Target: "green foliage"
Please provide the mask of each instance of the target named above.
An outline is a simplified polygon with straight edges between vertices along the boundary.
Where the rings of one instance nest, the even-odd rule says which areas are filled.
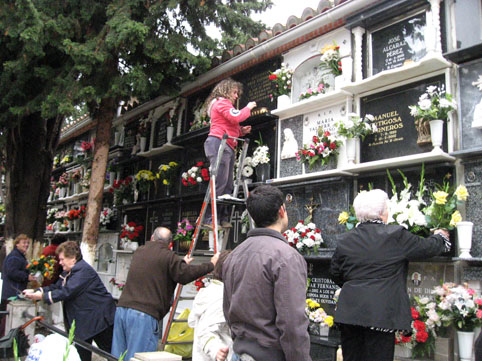
[[[72,323],[70,328],[69,333],[68,343],[67,343],[65,352],[63,356],[63,361],[67,361],[68,359],[69,354],[70,350],[70,346],[72,345],[74,337],[75,331],[75,318]]]

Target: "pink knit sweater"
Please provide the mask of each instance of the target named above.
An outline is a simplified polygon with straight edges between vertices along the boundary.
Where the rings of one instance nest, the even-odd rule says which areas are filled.
[[[238,137],[241,135],[239,123],[240,123],[247,119],[250,115],[250,110],[248,107],[238,110],[234,107],[230,100],[223,98],[218,98],[211,103],[208,112],[211,118],[211,123],[209,136],[213,136],[221,139],[225,133],[233,137]],[[234,149],[237,143],[234,139],[228,139],[227,144]]]

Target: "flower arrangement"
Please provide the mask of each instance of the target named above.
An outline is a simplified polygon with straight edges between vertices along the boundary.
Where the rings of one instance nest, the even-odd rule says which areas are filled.
[[[48,223],[52,223],[56,220],[55,215],[59,210],[57,209],[59,208],[49,208],[47,211],[47,215],[46,220]]]
[[[338,152],[342,142],[335,137],[328,131],[323,131],[323,127],[319,127],[318,130],[317,135],[313,136],[311,144],[307,145],[305,144],[302,149],[299,149],[296,155],[298,161],[302,163],[308,163],[311,170],[318,161],[323,165],[327,164],[329,160],[338,155]]]
[[[30,274],[35,275],[42,275],[45,279],[50,279],[53,273],[56,262],[55,257],[41,255],[39,259],[32,259],[32,261],[28,263],[26,267]]]
[[[198,291],[202,288],[204,288],[208,286],[211,282],[211,281],[209,278],[205,277],[200,277],[194,282],[194,286],[195,286],[197,291]]]
[[[406,228],[412,233],[425,237],[429,235],[429,231],[425,214],[422,212],[421,207],[425,205],[423,198],[426,188],[424,184],[424,166],[422,166],[421,176],[418,190],[415,195],[415,199],[412,199],[411,186],[407,178],[401,170],[397,170],[403,179],[404,189],[398,193],[397,188],[389,171],[387,169],[387,175],[392,187],[392,194],[393,194],[388,203],[389,218],[387,223],[400,225]]]
[[[125,287],[125,283],[118,283],[115,278],[111,278],[109,282],[111,284],[118,289],[118,290],[123,291],[123,290]]]
[[[374,119],[373,115],[367,114],[362,118],[355,113],[349,113],[346,118],[342,119],[335,123],[335,125],[337,128],[338,135],[346,137],[347,139],[359,137],[363,140],[365,136],[377,131],[377,126],[373,123]]]
[[[80,182],[81,187],[85,190],[85,189],[89,189],[90,185],[91,169],[88,169],[84,174]]]
[[[56,168],[60,163],[60,154],[59,156],[58,154],[54,156],[53,163],[53,168]]]
[[[342,65],[339,50],[340,47],[333,41],[333,45],[327,45],[320,51],[322,55],[320,59],[321,62],[320,67],[328,72],[332,73],[337,76],[342,74]]]
[[[242,168],[241,172],[243,177],[248,178],[250,178],[253,174],[254,172],[252,164],[252,158],[250,157],[245,157],[242,167]]]
[[[311,321],[318,323],[323,323],[327,325],[328,327],[332,327],[334,323],[334,321],[333,316],[331,316],[327,315],[325,311],[321,307],[319,303],[310,299],[306,299],[306,303],[305,312]]]
[[[426,314],[434,311],[427,307],[435,307],[435,302],[429,302],[429,299],[425,297],[421,301],[426,303],[423,304],[416,298],[418,304],[416,308],[414,307],[411,308],[412,319],[413,319],[411,324],[412,330],[411,335],[406,335],[402,332],[396,332],[395,337],[395,344],[396,344],[412,349],[412,358],[422,358],[429,357],[429,355],[433,353],[435,346],[435,341],[436,335],[433,320],[429,324],[430,317]]]
[[[206,111],[206,110],[203,103],[200,103],[194,110],[194,120],[190,123],[190,127],[189,131],[192,131],[210,126],[210,118]]]
[[[254,141],[258,145],[253,152],[253,156],[249,159],[249,165],[254,168],[258,166],[260,164],[268,164],[270,160],[269,147],[265,145],[264,144],[262,138],[261,133],[259,133],[259,139]]]
[[[161,164],[158,168],[158,172],[155,176],[160,180],[162,184],[166,186],[170,186],[172,183],[176,175],[176,171],[179,166],[180,165],[176,162],[172,161],[167,164]]]
[[[114,204],[117,206],[125,204],[132,203],[134,199],[133,194],[134,191],[133,186],[132,178],[129,176],[124,179],[118,180],[114,180],[113,186],[109,190],[109,192],[113,193],[114,197]]]
[[[319,249],[324,243],[323,239],[321,235],[321,230],[317,228],[315,224],[311,222],[305,224],[305,221],[300,220],[295,226],[283,233],[283,236],[287,239],[289,244],[293,247],[297,249],[300,253],[309,255],[312,253],[317,254]]]
[[[309,88],[304,92],[301,93],[299,97],[299,100],[307,99],[313,96],[319,95],[320,94],[324,94],[329,85],[325,85],[324,82],[321,82],[316,89],[313,89]]]
[[[274,83],[275,89],[272,94],[269,95],[272,100],[274,96],[290,95],[291,91],[292,83],[293,70],[287,68],[285,63],[281,63],[281,68],[276,70],[275,72],[270,72],[269,79],[271,81]]]
[[[114,215],[113,209],[106,207],[101,211],[100,216],[100,221],[99,221],[102,226],[107,226],[110,222]]]
[[[177,230],[173,238],[173,241],[191,241],[194,230],[194,226],[190,223],[188,219],[183,219],[182,221],[178,222],[177,226],[178,226]]]
[[[82,173],[81,168],[77,168],[71,173],[70,178],[71,180],[75,182],[79,182],[82,178]]]
[[[81,150],[86,154],[92,151],[93,150],[94,142],[82,141],[81,146]]]
[[[85,217],[85,213],[86,211],[85,206],[82,206],[78,209],[71,209],[71,210],[67,212],[67,218],[70,220],[80,219]]]
[[[457,109],[457,103],[452,99],[452,95],[445,92],[444,87],[440,88],[436,86],[428,86],[425,93],[422,94],[419,98],[418,104],[410,106],[409,107],[411,115],[414,116],[416,121],[421,120],[429,121],[432,120],[447,120],[449,112]]]
[[[469,194],[465,186],[459,185],[454,192],[453,186],[450,186],[446,176],[442,185],[435,184],[436,190],[437,191],[431,192],[430,196],[432,200],[431,204],[423,210],[427,219],[427,225],[431,228],[444,228],[450,230],[452,230],[462,219],[460,212],[456,210],[457,204],[460,204],[468,198]]]
[[[69,183],[69,174],[65,172],[59,177],[59,178],[57,182],[56,183],[57,188],[64,188],[68,187]]]
[[[64,155],[60,161],[60,165],[64,165],[69,163],[73,161],[73,158],[71,153],[68,153]]]
[[[436,310],[444,327],[453,324],[457,330],[464,331],[471,331],[482,324],[482,298],[477,297],[474,290],[469,288],[467,284],[459,285],[452,283],[445,283],[441,286],[436,286],[432,292],[435,296]]]
[[[138,186],[139,190],[140,191],[144,193],[148,192],[150,184],[156,179],[152,171],[148,170],[141,170],[136,174],[135,178],[136,182],[136,186]]]
[[[144,228],[142,225],[138,225],[134,222],[128,222],[127,224],[123,224],[122,227],[122,231],[120,236],[121,240],[121,242],[124,246],[130,242],[134,242],[139,240],[140,232],[142,232]]]
[[[195,166],[191,167],[188,171],[183,173],[181,181],[184,186],[189,187],[194,186],[203,182],[207,182],[210,178],[208,169],[205,165],[204,162],[200,161]]]

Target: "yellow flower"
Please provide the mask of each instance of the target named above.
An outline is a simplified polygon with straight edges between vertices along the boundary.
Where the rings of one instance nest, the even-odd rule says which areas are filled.
[[[469,194],[465,186],[463,185],[459,185],[456,190],[455,193],[457,197],[457,198],[460,202],[461,200],[466,201],[469,195]]]
[[[323,47],[321,51],[320,50],[321,54],[324,54],[326,51],[331,50],[336,50],[336,46],[334,45],[328,45],[324,47]]]
[[[176,162],[172,161],[170,163],[169,161],[169,166],[172,167],[176,167],[178,164]]]
[[[162,168],[163,171],[167,171],[169,169],[167,165],[163,165]]]
[[[46,256],[42,255],[41,254],[40,259],[44,259],[45,257]]]
[[[347,220],[348,222],[349,216],[348,212],[345,211],[340,213],[338,218],[339,224],[346,224]]]
[[[450,226],[456,226],[457,223],[462,221],[462,217],[459,211],[457,209],[452,215],[451,217]]]
[[[328,325],[330,327],[332,327],[334,322],[333,316],[326,316],[324,320],[324,323]]]
[[[443,191],[436,191],[438,192],[434,192],[433,195],[435,199],[435,203],[441,205],[442,205],[446,204],[448,195],[449,194]]]
[[[167,179],[164,179],[163,182],[164,185],[168,185],[169,183]]]

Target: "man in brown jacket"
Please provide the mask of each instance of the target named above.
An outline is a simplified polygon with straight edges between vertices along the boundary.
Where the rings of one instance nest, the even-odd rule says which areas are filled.
[[[233,251],[223,264],[224,297],[223,308],[225,317],[230,327],[234,343],[234,354],[232,361],[240,360],[273,361],[311,361],[310,352],[310,339],[307,330],[309,321],[304,312],[306,295],[307,267],[305,260],[294,248],[290,247],[282,234],[288,227],[288,218],[281,191],[275,187],[264,185],[258,187],[251,192],[247,200],[247,208],[257,227],[248,233],[248,238]]]
[[[156,351],[159,337],[158,322],[168,313],[175,288],[177,283],[186,284],[195,280],[213,270],[219,256],[218,254],[214,255],[209,262],[198,265],[190,265],[192,258],[185,256],[183,260],[168,248],[172,238],[171,231],[163,227],[157,227],[154,232],[150,241],[140,248],[134,253],[128,274],[126,284],[118,303],[115,317],[112,350],[114,356],[119,357],[127,350],[124,360],[130,360],[136,352],[143,352]]]

